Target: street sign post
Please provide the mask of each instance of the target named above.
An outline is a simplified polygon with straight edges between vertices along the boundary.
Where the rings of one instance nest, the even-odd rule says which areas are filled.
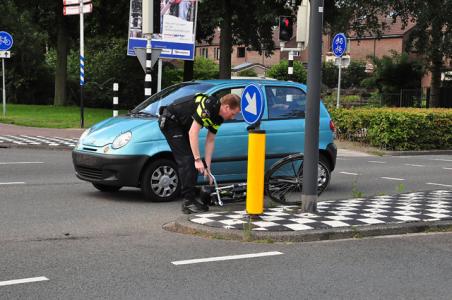
[[[3,31],[0,31],[0,56],[2,59],[2,88],[3,100],[3,117],[5,117],[6,113],[6,92],[5,75],[5,63],[4,59],[10,57],[10,51],[9,51],[13,45],[13,39],[12,35],[7,32]]]
[[[84,99],[83,87],[85,82],[84,69],[84,63],[85,59],[84,54],[84,13],[91,13],[93,9],[93,4],[92,6],[91,0],[63,0],[64,7],[63,12],[64,15],[74,15],[79,14],[80,18],[80,112],[81,118],[80,125],[82,129],[84,126]]]
[[[250,124],[248,138],[248,155],[247,176],[246,211],[248,215],[259,215],[263,213],[265,157],[265,142],[266,138],[264,130],[259,130],[259,125],[264,109],[264,102],[262,90],[258,85],[252,84],[246,86],[242,94],[241,101],[241,112],[245,121]]]
[[[337,99],[337,103],[336,107],[339,108],[340,104],[340,91],[341,79],[342,61],[342,57],[346,51],[347,47],[347,39],[344,33],[339,33],[334,36],[332,44],[332,51],[339,61],[340,62],[336,62],[336,66],[337,64],[339,69],[338,72],[338,80]]]

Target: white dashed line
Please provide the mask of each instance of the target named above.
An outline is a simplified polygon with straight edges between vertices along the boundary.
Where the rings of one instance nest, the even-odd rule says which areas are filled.
[[[424,165],[414,164],[404,164],[407,166],[420,167],[424,167]]]
[[[439,161],[452,162],[452,160],[450,159],[429,159],[435,161]]]
[[[384,164],[387,162],[381,161],[369,161],[367,162],[374,163]]]
[[[380,177],[380,178],[390,180],[403,181],[406,180],[402,178],[398,178],[386,177]]]
[[[441,169],[448,170],[452,170],[452,168],[444,167]]]
[[[25,184],[25,182],[0,182],[0,185],[12,185],[21,184]]]
[[[443,184],[435,183],[425,183],[428,185],[440,186],[447,187],[451,187],[452,189],[452,185]]]
[[[42,164],[45,162],[0,162],[0,165],[5,165],[20,164]]]
[[[43,277],[36,277],[30,278],[20,279],[5,281],[0,281],[0,286],[15,285],[15,284],[30,283],[34,282],[45,281],[49,280],[48,278],[41,276]]]
[[[342,174],[349,175],[358,176],[359,174],[358,173],[344,172],[338,172]]]
[[[280,255],[284,253],[275,251],[273,252],[266,252],[251,254],[236,255],[226,256],[216,257],[206,258],[196,259],[177,261],[172,262],[173,265],[180,265],[193,264],[207,262],[223,261],[230,260],[235,260],[248,258],[252,258],[268,256]]]

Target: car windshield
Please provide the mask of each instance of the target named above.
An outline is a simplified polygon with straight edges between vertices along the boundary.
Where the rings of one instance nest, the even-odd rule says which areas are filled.
[[[130,113],[135,114],[142,113],[147,115],[158,116],[159,108],[162,106],[167,106],[180,99],[188,99],[192,98],[195,94],[204,92],[208,90],[213,85],[211,84],[195,82],[185,82],[168,87],[157,93],[153,95],[141,103],[134,109]]]

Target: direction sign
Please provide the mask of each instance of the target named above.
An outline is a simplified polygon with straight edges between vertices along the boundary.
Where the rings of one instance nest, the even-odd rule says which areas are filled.
[[[336,57],[340,57],[346,52],[347,46],[347,39],[344,33],[339,33],[335,35],[332,42],[332,51]]]
[[[9,51],[0,51],[0,58],[10,58],[11,56],[11,52]]]
[[[249,84],[251,85],[246,86],[242,94],[241,101],[241,112],[245,121],[249,124],[253,124],[257,122],[261,119],[263,113],[264,107],[263,93],[260,87],[254,84]]]
[[[63,14],[66,15],[75,15],[80,14],[80,6],[65,6],[63,9]],[[91,13],[93,8],[93,7],[92,3],[88,3],[83,5],[83,13]]]
[[[12,47],[13,43],[13,39],[11,35],[7,32],[4,31],[0,31],[0,51],[6,51],[10,49]]]

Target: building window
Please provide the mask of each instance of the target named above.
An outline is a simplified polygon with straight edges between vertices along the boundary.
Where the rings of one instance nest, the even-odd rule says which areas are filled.
[[[238,47],[237,50],[237,57],[240,58],[245,57],[245,47]]]
[[[219,60],[220,58],[220,48],[215,48],[214,51],[214,56],[215,60]]]
[[[207,58],[208,58],[208,48],[201,48],[200,51],[200,56]]]

